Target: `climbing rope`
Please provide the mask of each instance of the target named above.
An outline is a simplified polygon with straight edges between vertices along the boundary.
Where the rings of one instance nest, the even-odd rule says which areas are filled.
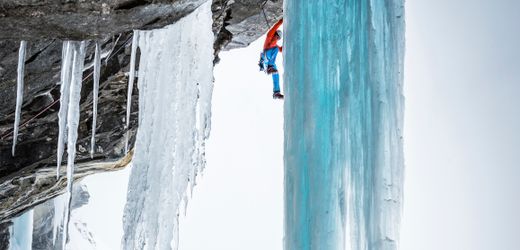
[[[23,123],[19,126],[20,130],[26,125],[35,119],[48,110],[60,101],[60,99],[57,99],[43,109],[38,113]],[[12,135],[14,130],[11,130],[3,134],[1,139],[3,140],[9,136]],[[89,77],[93,75],[93,72],[92,72],[86,76],[82,81],[86,81]]]
[[[266,21],[267,26],[268,30],[271,26],[268,20],[267,16],[265,12],[265,7],[266,3],[270,0],[265,0],[263,4],[262,3],[261,7],[265,21]]]
[[[114,52],[111,52],[109,56],[105,59],[105,63],[106,63],[111,59],[113,55],[117,54],[122,48],[126,47],[126,46],[130,41],[133,37],[133,35],[131,36],[129,36],[125,42]],[[117,41],[118,43],[120,37],[117,38],[119,39],[117,39],[115,44],[117,44]]]

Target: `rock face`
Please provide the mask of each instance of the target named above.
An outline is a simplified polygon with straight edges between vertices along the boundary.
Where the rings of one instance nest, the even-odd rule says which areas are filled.
[[[5,250],[9,249],[9,245],[10,235],[9,227],[10,227],[12,223],[11,222],[8,222],[0,224],[0,249]]]
[[[221,13],[217,17],[214,23],[217,27],[222,21],[225,24],[222,28],[228,32],[232,36],[220,47],[225,50],[246,47],[253,41],[257,39],[265,33],[282,15],[282,0],[270,0],[272,1],[261,0],[223,1],[214,1],[213,8],[214,13],[220,11]],[[225,2],[225,7],[219,6],[221,2]],[[217,33],[215,29],[213,33]]]
[[[205,0],[101,0],[97,1],[75,0],[60,1],[56,0],[2,0],[0,4],[0,97],[0,173],[0,222],[5,221],[26,209],[57,195],[65,187],[63,178],[56,183],[55,175],[59,101],[59,81],[61,62],[62,39],[96,39],[102,46],[103,58],[99,98],[95,158],[89,156],[92,115],[92,65],[94,41],[88,41],[81,102],[81,110],[76,160],[78,164],[76,172],[79,177],[89,174],[121,167],[121,162],[127,162],[124,153],[126,98],[132,29],[143,29],[158,28],[174,22],[192,11]],[[218,62],[218,51],[246,46],[266,32],[269,24],[273,24],[282,14],[282,0],[214,0],[212,5],[215,39],[214,50]],[[17,58],[20,38],[29,40],[27,48],[24,95],[20,130],[15,157],[11,156],[12,134],[14,119]],[[134,89],[130,130],[132,146],[137,126],[138,91]],[[256,63],[256,58],[252,58],[251,63]],[[103,167],[98,166],[105,161]]]
[[[214,14],[214,19],[213,30],[216,36],[214,48],[215,50],[215,62],[219,61],[218,54],[221,50],[227,50],[245,47],[267,32],[270,27],[279,19],[282,17],[282,0],[243,0],[239,1],[227,0],[213,0],[212,10]]]
[[[55,0],[2,0],[0,4],[0,39],[9,39],[38,40],[44,38],[52,39],[56,38],[74,40],[98,39],[135,29],[148,29],[159,28],[172,23],[191,12],[206,1],[204,0],[101,0],[96,1],[76,0],[59,1]]]
[[[27,54],[24,95],[24,104],[22,110],[21,124],[15,157],[8,150],[12,141],[12,134],[14,118],[13,108],[16,101],[15,91],[16,65],[12,60],[17,57],[17,51],[0,58],[0,65],[8,69],[0,77],[0,94],[4,97],[0,102],[0,114],[3,118],[0,122],[0,179],[24,167],[31,166],[35,168],[52,165],[56,165],[56,153],[59,103],[59,74],[61,59],[61,41],[53,40],[28,44],[29,50]],[[123,156],[123,148],[122,136],[124,132],[124,119],[126,110],[126,99],[127,79],[124,74],[125,68],[129,59],[125,52],[125,42],[132,35],[128,34],[123,35],[118,42],[106,41],[104,49],[105,55],[112,49],[115,50],[102,68],[102,73],[99,100],[97,134],[97,146],[94,159],[107,158],[111,159]],[[85,70],[82,90],[81,111],[79,133],[77,162],[92,161],[86,149],[90,147],[89,137],[92,121],[92,68]],[[91,52],[87,62],[92,61],[94,43],[90,42],[88,47]],[[133,104],[133,110],[137,110],[137,90]],[[132,132],[136,127],[136,117],[132,117]]]
[[[34,168],[25,168],[14,174],[3,178],[0,182],[0,195],[1,199],[0,206],[0,224],[12,218],[37,204],[39,204],[64,192],[66,186],[65,169],[65,165],[61,169],[61,176],[59,180],[56,180],[56,171],[54,167],[44,167]],[[99,161],[80,163],[75,165],[75,171],[74,180],[77,181],[88,175],[101,172],[114,171],[119,170],[127,166],[130,162],[133,155],[132,151],[120,160],[116,161],[103,160]]]

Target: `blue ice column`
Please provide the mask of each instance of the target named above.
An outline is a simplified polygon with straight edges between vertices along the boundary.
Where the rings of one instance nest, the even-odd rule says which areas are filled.
[[[33,211],[32,209],[24,213],[18,217],[12,220],[13,225],[10,229],[10,239],[9,250],[25,250],[32,249],[33,217]]]
[[[402,95],[404,40],[404,0],[284,0],[284,17],[285,109],[285,193],[284,250],[332,250],[341,249],[364,250],[386,250],[398,248],[399,231],[402,203],[403,159],[402,136],[404,99]]]

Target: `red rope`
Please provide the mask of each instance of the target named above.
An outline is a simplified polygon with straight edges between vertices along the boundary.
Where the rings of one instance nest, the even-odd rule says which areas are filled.
[[[52,107],[57,103],[58,103],[60,99],[58,99],[56,100],[47,106],[38,113],[23,123],[19,126],[20,130],[26,125],[35,119],[48,110]],[[3,134],[1,138],[3,140],[8,137],[12,135],[14,131],[14,129],[11,130]],[[83,82],[87,80],[91,75],[92,77],[93,72],[89,73],[84,79],[82,79]]]

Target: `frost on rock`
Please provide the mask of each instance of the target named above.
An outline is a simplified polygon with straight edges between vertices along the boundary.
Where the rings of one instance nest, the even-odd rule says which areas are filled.
[[[284,250],[312,249],[337,250],[347,249],[358,250],[370,249],[395,250],[398,246],[402,200],[403,162],[402,134],[403,118],[402,77],[404,45],[404,0],[372,1],[350,0],[313,1],[285,0],[285,17],[284,58],[285,66],[285,108],[285,225]]]
[[[68,233],[68,221],[70,217],[70,205],[72,196],[72,192],[74,171],[74,163],[76,152],[76,143],[78,136],[78,130],[80,111],[81,88],[83,75],[85,52],[85,42],[69,41],[64,41],[63,50],[61,76],[61,84],[60,89],[61,93],[60,102],[60,109],[58,114],[59,120],[58,153],[57,157],[58,161],[57,166],[57,176],[59,179],[59,172],[64,149],[65,131],[67,134],[67,190],[64,196],[64,200],[60,200],[55,203],[55,218],[53,230],[53,238],[56,239],[56,234],[60,225],[63,226],[62,246],[65,247]]]
[[[211,9],[211,1],[207,1],[192,14],[163,29],[150,31],[140,31],[138,43],[141,51],[138,82],[139,94],[139,125],[136,138],[135,151],[124,216],[124,235],[122,241],[122,249],[177,249],[178,233],[178,217],[179,207],[185,198],[189,183],[193,183],[198,170],[202,169],[204,162],[203,141],[209,134],[210,105],[213,79],[213,41]]]
[[[101,54],[99,42],[97,42],[95,46],[94,66],[93,81],[93,114],[92,129],[91,142],[90,155],[92,159],[94,154],[95,148],[95,136],[96,132],[97,114],[98,99],[99,87],[100,74],[101,60]]]
[[[23,102],[24,75],[25,65],[26,49],[27,41],[21,41],[20,43],[19,52],[17,72],[17,93],[15,113],[15,118],[13,135],[12,156],[14,156],[15,152],[18,134],[21,114],[21,110]]]

